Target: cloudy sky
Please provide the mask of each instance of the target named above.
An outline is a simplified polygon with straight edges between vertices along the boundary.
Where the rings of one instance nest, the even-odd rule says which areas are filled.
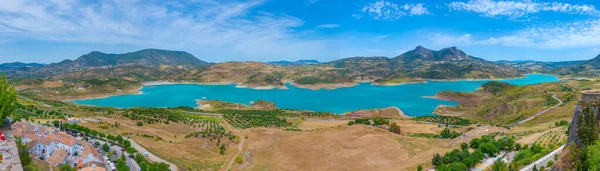
[[[49,63],[76,58],[91,51],[99,51],[107,53],[121,53],[153,48],[187,51],[203,60],[211,62],[236,61],[260,61],[314,59],[326,61],[355,56],[383,56],[394,57],[419,45],[432,49],[456,46],[471,55],[490,60],[528,60],[557,61],[591,59],[600,53],[600,1],[594,0],[550,1],[438,0],[434,1],[398,0],[259,0],[240,1],[220,0],[188,0],[172,1],[150,0],[103,0],[99,1],[81,0],[3,0],[0,4],[0,62],[32,62]]]

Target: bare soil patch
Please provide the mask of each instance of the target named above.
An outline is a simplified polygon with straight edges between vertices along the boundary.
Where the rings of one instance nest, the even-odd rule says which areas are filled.
[[[414,170],[418,164],[426,165],[430,163],[431,157],[435,152],[442,153],[451,149],[438,146],[445,143],[449,140],[437,139],[415,138],[394,134],[382,129],[364,125],[354,125],[354,126],[305,132],[294,132],[263,128],[251,129],[245,148],[251,155],[248,168],[243,166],[243,170],[356,170]]]

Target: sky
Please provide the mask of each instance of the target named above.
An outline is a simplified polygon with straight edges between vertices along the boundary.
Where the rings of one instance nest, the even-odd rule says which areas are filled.
[[[471,55],[489,60],[527,60],[550,61],[585,60],[600,55],[600,0],[535,1],[531,0],[506,1],[484,0],[429,0],[425,1],[411,0],[251,0],[245,1],[223,0],[185,0],[173,1],[151,0],[45,0],[3,0],[0,4],[0,63],[17,61],[24,62],[52,63],[75,58],[95,50],[108,53],[125,53],[151,48],[186,51],[202,60],[210,62],[243,61],[267,61],[312,59],[327,61],[356,56],[379,56],[394,57],[414,48],[419,45],[435,50],[455,46]]]

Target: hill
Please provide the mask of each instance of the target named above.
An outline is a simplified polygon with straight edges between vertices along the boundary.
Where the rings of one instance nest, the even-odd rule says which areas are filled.
[[[454,106],[443,106],[438,108],[434,113],[445,115],[451,115],[494,124],[507,124],[522,120],[559,103],[552,97],[555,93],[558,99],[561,99],[564,103],[568,103],[574,101],[577,94],[569,88],[560,83],[546,83],[533,85],[521,86],[512,85],[507,83],[492,81],[482,85],[480,89],[474,92],[454,92],[446,91],[435,94],[438,98],[457,101],[461,104]]]
[[[435,62],[436,61],[443,61],[462,60],[466,60],[475,59],[464,52],[460,50],[456,47],[452,47],[444,48],[438,51],[431,50],[419,45],[413,50],[403,53],[395,58],[400,59],[406,62],[415,61],[415,60]]]
[[[516,68],[525,72],[530,72],[547,73],[562,67],[566,67],[580,64],[586,62],[585,60],[571,61],[549,62],[535,61],[529,60],[525,60],[523,61],[497,61],[497,63],[500,63],[510,65],[515,67]]]
[[[34,72],[44,73],[47,75],[63,74],[69,72],[100,68],[107,68],[136,65],[148,67],[158,67],[166,65],[192,68],[210,65],[206,62],[201,60],[186,52],[180,51],[174,51],[155,49],[147,49],[139,51],[121,54],[110,54],[94,51],[81,56],[75,60],[68,60],[68,59],[58,63],[53,63],[38,69]]]
[[[599,77],[600,75],[600,55],[599,55],[594,58],[579,64],[575,65],[566,66],[553,70],[552,73],[560,75],[568,76],[583,77]]]
[[[33,74],[28,72],[31,71],[31,70],[45,66],[44,64],[34,63],[30,63],[15,62],[11,63],[4,63],[0,64],[0,74],[6,74],[9,78],[13,77],[24,76],[35,76],[30,74]]]
[[[297,61],[277,61],[267,62],[267,64],[276,65],[287,66],[291,66],[308,65],[313,65],[322,63],[316,60],[299,60]]]
[[[306,85],[316,89],[324,85],[330,88],[338,86],[348,86],[360,81],[375,82],[379,84],[390,84],[414,82],[430,79],[481,79],[512,78],[522,76],[525,71],[516,68],[509,64],[499,63],[484,60],[470,55],[455,47],[444,48],[440,50],[431,50],[418,45],[415,49],[392,58],[379,56],[375,57],[354,57],[341,59],[325,63],[319,63],[313,60],[304,60],[293,62],[283,61],[266,63],[252,62],[231,62],[212,64],[203,61],[186,52],[149,49],[123,54],[108,54],[100,52],[93,52],[83,55],[75,60],[65,60],[61,62],[33,69],[28,73],[34,73],[52,79],[56,79],[70,82],[89,79],[97,79],[116,78],[135,81],[166,80],[191,82],[212,83],[235,83],[251,87],[281,87],[286,80],[297,85]]]

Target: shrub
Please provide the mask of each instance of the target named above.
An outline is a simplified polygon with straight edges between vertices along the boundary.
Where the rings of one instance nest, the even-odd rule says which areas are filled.
[[[235,158],[235,162],[239,164],[242,164],[243,160],[244,159],[240,156],[238,156]]]
[[[394,122],[392,122],[389,128],[389,131],[394,133],[399,134],[401,133],[401,129],[400,126],[399,126]]]

